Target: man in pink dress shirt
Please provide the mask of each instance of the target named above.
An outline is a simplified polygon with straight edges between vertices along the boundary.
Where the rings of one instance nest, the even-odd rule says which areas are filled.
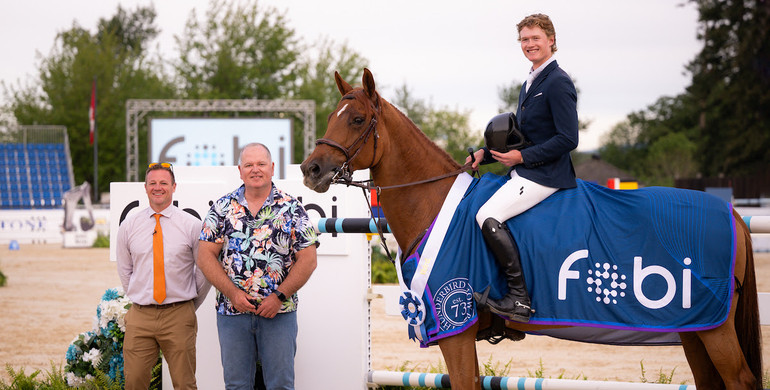
[[[174,389],[197,389],[195,374],[196,366],[196,352],[197,320],[195,312],[207,295],[210,285],[196,265],[201,221],[195,217],[172,205],[172,198],[176,185],[172,166],[167,163],[152,163],[147,169],[144,183],[150,206],[126,218],[119,227],[117,239],[117,268],[124,290],[133,303],[125,317],[126,329],[123,352],[124,356],[125,390],[147,390],[150,384],[152,368],[156,365],[160,350],[166,358]],[[153,241],[157,233],[162,239],[162,264],[154,264]],[[160,223],[160,231],[155,227]]]

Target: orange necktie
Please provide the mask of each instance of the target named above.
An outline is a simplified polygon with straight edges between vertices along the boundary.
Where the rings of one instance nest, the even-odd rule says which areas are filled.
[[[155,230],[153,234],[153,297],[159,304],[163,302],[166,297],[165,283],[164,262],[163,239],[162,231],[160,221],[161,214],[157,213],[154,216],[156,220]]]

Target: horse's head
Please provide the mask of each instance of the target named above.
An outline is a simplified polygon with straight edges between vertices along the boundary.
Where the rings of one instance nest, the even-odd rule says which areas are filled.
[[[353,171],[368,168],[376,164],[381,153],[378,149],[378,137],[377,122],[380,116],[382,103],[376,90],[373,77],[369,69],[364,69],[361,88],[353,88],[335,72],[335,80],[342,97],[336,109],[329,115],[327,131],[323,137],[316,141],[316,148],[301,165],[305,185],[314,191],[325,192],[335,179],[347,176]]]

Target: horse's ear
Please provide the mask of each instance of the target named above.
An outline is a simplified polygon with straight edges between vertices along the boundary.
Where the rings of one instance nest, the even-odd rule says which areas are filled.
[[[342,96],[344,96],[349,92],[353,89],[352,88],[347,82],[343,80],[337,71],[335,71],[335,75],[334,75],[337,86]]]
[[[376,96],[375,85],[374,79],[372,74],[368,68],[364,68],[364,73],[362,79],[363,88],[366,93],[370,98],[374,98]]]
[[[364,72],[362,80],[363,88],[368,97],[373,101],[376,107],[379,107],[379,101],[378,96],[376,91],[374,79],[372,74],[368,68],[364,68]]]

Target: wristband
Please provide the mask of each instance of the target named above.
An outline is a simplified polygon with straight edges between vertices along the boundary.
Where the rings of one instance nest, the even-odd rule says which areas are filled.
[[[285,301],[286,300],[286,296],[281,291],[277,290],[274,291],[274,292],[281,302]]]

